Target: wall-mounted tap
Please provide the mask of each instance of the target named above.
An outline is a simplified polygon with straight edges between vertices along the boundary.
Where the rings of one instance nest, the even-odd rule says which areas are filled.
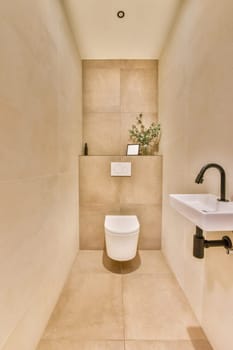
[[[219,165],[215,163],[208,163],[208,164],[202,167],[195,180],[195,182],[199,184],[204,182],[204,174],[207,169],[212,168],[216,168],[219,170],[220,174],[220,186],[221,194],[219,199],[217,200],[226,202],[227,201],[225,197],[225,172],[223,168]]]

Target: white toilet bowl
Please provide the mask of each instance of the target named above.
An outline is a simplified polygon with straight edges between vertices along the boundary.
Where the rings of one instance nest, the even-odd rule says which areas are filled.
[[[136,256],[138,239],[139,235],[139,230],[140,226],[136,215],[131,215],[127,216],[123,215],[105,215],[105,221],[104,225],[105,229],[105,237],[107,254],[111,259],[119,261],[125,261],[133,259]]]

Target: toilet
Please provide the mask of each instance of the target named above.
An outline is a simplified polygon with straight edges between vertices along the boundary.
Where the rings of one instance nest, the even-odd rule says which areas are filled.
[[[111,259],[119,261],[127,261],[132,259],[136,256],[140,225],[137,216],[133,215],[106,215],[105,218],[104,229],[105,227],[105,238],[107,254]]]

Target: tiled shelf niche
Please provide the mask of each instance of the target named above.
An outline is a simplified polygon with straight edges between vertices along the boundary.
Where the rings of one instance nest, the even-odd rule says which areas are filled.
[[[129,139],[129,130],[135,122],[138,115],[142,112],[145,125],[147,127],[153,122],[157,122],[157,94],[158,60],[83,60],[83,67],[83,140],[88,143],[89,155],[125,155],[128,142],[131,143]]]

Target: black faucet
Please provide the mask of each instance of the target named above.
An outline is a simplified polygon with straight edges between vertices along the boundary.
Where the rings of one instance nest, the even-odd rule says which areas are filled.
[[[223,168],[219,165],[215,163],[208,163],[208,164],[202,167],[195,180],[195,182],[199,184],[202,183],[203,183],[204,178],[203,177],[206,170],[210,168],[216,168],[219,170],[220,174],[221,184],[220,182],[221,194],[220,199],[217,200],[225,202],[229,201],[225,199],[225,172]]]

